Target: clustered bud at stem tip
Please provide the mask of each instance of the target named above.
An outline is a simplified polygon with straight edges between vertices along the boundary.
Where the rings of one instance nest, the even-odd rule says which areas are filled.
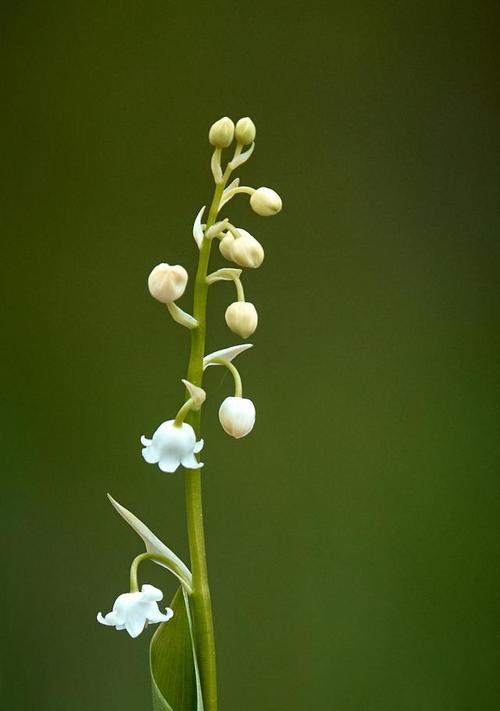
[[[209,133],[209,142],[216,148],[227,148],[232,143],[235,129],[233,121],[227,117],[223,117],[214,123],[211,127]]]
[[[255,125],[249,117],[245,117],[238,120],[235,130],[235,137],[237,142],[243,145],[249,145],[255,141],[256,133],[256,129]]]

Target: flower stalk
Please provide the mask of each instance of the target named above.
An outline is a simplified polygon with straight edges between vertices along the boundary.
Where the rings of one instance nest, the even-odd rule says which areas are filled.
[[[202,486],[200,470],[187,469],[185,475],[185,491],[188,538],[193,579],[192,592],[190,596],[192,607],[194,634],[198,657],[203,694],[205,711],[217,711],[216,653],[211,598],[208,579],[202,498]],[[208,285],[206,280],[212,243],[209,239],[203,239],[199,254],[199,259],[194,289],[193,315],[198,324],[198,328],[192,330],[191,347],[187,377],[190,382],[201,387],[203,376],[203,359],[205,350],[206,320]],[[216,185],[207,221],[207,230],[215,224],[223,192],[232,170],[227,166],[221,181]],[[186,418],[199,438],[201,430],[201,411],[191,411]]]
[[[187,579],[181,566],[177,566],[170,560],[159,554],[151,552],[146,552],[135,557],[131,564],[130,573],[130,592],[136,592],[139,590],[138,577],[138,568],[141,563],[146,560],[151,560],[160,563],[164,565],[177,575],[187,592],[190,593],[191,589],[190,581]]]
[[[235,393],[235,397],[242,397],[242,384],[241,377],[237,369],[233,363],[223,358],[219,358],[214,361],[214,363],[222,365],[226,367],[231,373],[233,377],[234,383]]]

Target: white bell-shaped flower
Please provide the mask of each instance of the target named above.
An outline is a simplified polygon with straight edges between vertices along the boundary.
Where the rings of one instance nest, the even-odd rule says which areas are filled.
[[[196,441],[195,433],[192,427],[186,423],[176,426],[173,419],[161,424],[154,433],[151,440],[141,435],[141,442],[144,446],[142,454],[146,462],[159,465],[160,469],[165,472],[172,473],[181,465],[189,469],[201,468],[203,464],[197,461],[195,456],[203,447],[203,440]]]
[[[142,632],[147,624],[165,622],[171,619],[174,613],[170,608],[166,608],[166,614],[161,613],[157,602],[162,600],[163,594],[160,590],[149,584],[144,584],[139,592],[126,593],[119,595],[113,606],[113,610],[104,616],[99,612],[96,618],[101,624],[114,627],[118,630],[126,630],[131,637],[135,638]]]
[[[225,432],[231,436],[237,438],[241,438],[247,435],[253,428],[256,416],[255,406],[250,399],[236,396],[230,396],[225,399],[221,405],[219,411],[219,420]]]

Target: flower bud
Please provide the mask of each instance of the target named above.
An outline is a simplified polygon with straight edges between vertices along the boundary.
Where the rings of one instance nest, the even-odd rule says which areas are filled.
[[[256,133],[256,129],[255,125],[249,117],[245,117],[238,120],[235,130],[235,137],[237,142],[246,145],[253,143],[255,139]]]
[[[234,123],[229,117],[223,117],[214,123],[211,127],[209,133],[209,141],[215,148],[226,148],[231,144],[234,134]]]
[[[235,238],[232,234],[228,233],[222,238],[219,244],[219,249],[223,257],[225,257],[228,261],[232,261],[232,244]]]
[[[258,314],[253,304],[248,302],[234,302],[226,309],[225,318],[227,324],[231,331],[243,338],[248,338],[256,330],[258,322]]]
[[[249,399],[240,397],[227,397],[220,406],[219,413],[219,419],[224,430],[228,434],[238,439],[247,435],[253,428],[256,416],[254,403]]]
[[[152,296],[159,301],[166,304],[173,302],[182,296],[185,290],[188,279],[188,275],[185,269],[179,265],[172,266],[165,263],[161,263],[152,270],[148,278],[148,287]]]
[[[272,189],[265,187],[260,187],[250,196],[250,204],[253,210],[258,214],[262,216],[270,216],[276,214],[282,210],[282,201],[279,195]]]
[[[245,229],[237,228],[240,236],[236,238],[231,234],[227,234],[221,241],[219,247],[221,254],[227,259],[234,262],[240,266],[248,268],[257,268],[262,264],[264,257],[264,251],[262,245],[249,233]]]

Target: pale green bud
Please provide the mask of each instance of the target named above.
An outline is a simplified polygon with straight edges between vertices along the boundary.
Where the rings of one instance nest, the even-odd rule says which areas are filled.
[[[279,195],[272,189],[265,187],[260,187],[250,196],[250,204],[253,210],[258,214],[262,216],[270,216],[276,214],[282,210],[282,201]]]
[[[258,322],[258,314],[253,304],[248,302],[233,302],[227,309],[225,313],[225,319],[228,326],[232,332],[243,338],[248,338],[256,330]]]
[[[249,117],[245,117],[238,120],[235,130],[235,137],[237,142],[244,145],[248,145],[254,142],[256,134],[256,129],[255,125]]]
[[[215,148],[227,148],[233,140],[234,134],[234,123],[229,117],[223,117],[214,123],[211,127],[209,133],[209,141]]]

